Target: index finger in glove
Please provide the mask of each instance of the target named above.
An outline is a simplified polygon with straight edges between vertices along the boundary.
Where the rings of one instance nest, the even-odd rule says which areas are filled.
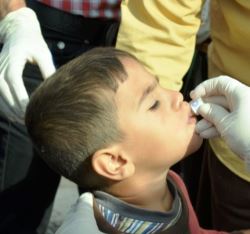
[[[202,98],[203,102],[206,103],[210,103],[218,105],[224,107],[225,109],[229,109],[229,104],[226,98],[224,97],[226,96],[209,96],[211,97],[206,97]]]
[[[195,129],[197,133],[199,133],[213,126],[213,124],[205,119],[203,119],[198,122],[197,123]]]
[[[201,105],[198,111],[204,119],[208,120],[210,122],[217,127],[221,127],[220,126],[216,126],[220,123],[220,121],[226,117],[229,113],[226,109],[218,105],[210,103],[206,103],[202,105]]]
[[[38,53],[34,55],[34,59],[37,64],[39,67],[41,71],[43,78],[45,79],[52,75],[55,71],[56,70],[54,65],[53,62],[52,56],[49,50],[50,49],[48,49],[43,52],[45,53]]]
[[[213,124],[205,119],[203,119],[199,121],[196,125],[195,131],[203,138],[209,139],[210,138],[214,137],[219,136],[219,134],[217,130],[216,129]]]
[[[220,77],[212,78],[203,82],[196,87],[190,94],[191,98],[194,99],[201,97],[208,96],[214,96],[212,95],[218,96],[222,95],[227,96],[230,92],[233,89],[237,86],[240,85],[240,82],[234,79],[227,76],[218,76]]]
[[[208,139],[212,138],[217,137],[220,135],[216,128],[214,126],[212,127],[207,129],[201,132],[200,133],[199,135],[203,138]]]

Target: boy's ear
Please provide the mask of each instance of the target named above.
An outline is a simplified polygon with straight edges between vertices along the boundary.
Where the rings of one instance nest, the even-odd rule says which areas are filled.
[[[104,177],[112,180],[116,180],[116,181],[125,179],[133,175],[135,170],[135,168],[134,164],[130,158],[126,156],[126,154],[121,152],[117,146],[112,146],[107,148],[99,150],[95,152],[92,158],[92,166],[96,173]]]

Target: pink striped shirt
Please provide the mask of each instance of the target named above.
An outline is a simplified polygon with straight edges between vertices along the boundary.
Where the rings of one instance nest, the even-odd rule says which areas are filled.
[[[106,18],[111,19],[120,17],[120,8],[121,0],[36,0],[38,1],[45,4],[58,9],[72,13],[72,14],[81,15],[92,18]]]

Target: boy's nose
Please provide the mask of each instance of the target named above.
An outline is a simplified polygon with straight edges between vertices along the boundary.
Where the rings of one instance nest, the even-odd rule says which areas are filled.
[[[170,96],[171,94],[171,106],[174,111],[178,111],[180,108],[183,101],[183,96],[180,92],[174,91],[169,91],[171,92]]]

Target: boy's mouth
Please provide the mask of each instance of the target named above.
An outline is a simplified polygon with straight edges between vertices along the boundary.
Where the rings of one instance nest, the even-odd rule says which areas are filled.
[[[191,124],[196,124],[197,120],[197,116],[191,111],[190,112],[188,120],[188,123]]]

